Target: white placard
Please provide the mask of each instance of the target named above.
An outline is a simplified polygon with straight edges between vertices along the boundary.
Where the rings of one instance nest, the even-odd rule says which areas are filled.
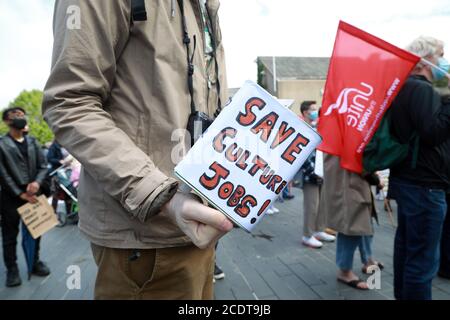
[[[294,99],[278,99],[278,100],[283,106],[287,108],[291,108],[293,105],[295,101]]]
[[[245,230],[251,231],[283,189],[294,176],[311,153],[321,141],[321,136],[294,113],[279,103],[276,99],[255,83],[247,81],[236,94],[205,133],[196,143],[181,162],[175,167],[175,174],[201,196]]]
[[[323,152],[319,150],[316,150],[315,162],[314,173],[318,176],[322,178],[324,177],[323,157]]]

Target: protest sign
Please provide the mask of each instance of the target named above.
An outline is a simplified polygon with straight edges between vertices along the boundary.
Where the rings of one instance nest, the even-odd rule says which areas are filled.
[[[246,230],[251,231],[273,202],[294,176],[311,153],[321,141],[321,137],[308,125],[263,89],[253,82],[247,81],[204,134],[196,143],[181,162],[175,167],[175,175],[237,224]]]
[[[18,212],[33,238],[35,239],[39,237],[51,229],[58,224],[58,220],[55,214],[53,208],[49,204],[46,197],[42,195],[37,198],[38,202],[34,204],[28,203],[18,208]]]

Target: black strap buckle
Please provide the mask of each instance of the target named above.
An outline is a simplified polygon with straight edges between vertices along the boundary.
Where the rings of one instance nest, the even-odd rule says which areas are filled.
[[[132,0],[132,13],[133,21],[145,21],[147,20],[147,16],[145,4],[145,0]]]

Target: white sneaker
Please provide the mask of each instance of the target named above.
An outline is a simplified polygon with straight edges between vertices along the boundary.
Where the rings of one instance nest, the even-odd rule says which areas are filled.
[[[317,232],[313,235],[317,240],[321,241],[330,242],[334,242],[336,239],[336,237],[332,235],[328,234],[324,232]]]
[[[266,213],[269,215],[273,215],[274,214],[274,210],[270,208],[269,208]]]
[[[323,243],[318,240],[313,236],[311,237],[303,237],[302,241],[303,245],[313,248],[321,248],[323,245]]]
[[[272,206],[271,210],[272,209],[274,213],[279,213],[280,211],[280,210],[273,206]]]

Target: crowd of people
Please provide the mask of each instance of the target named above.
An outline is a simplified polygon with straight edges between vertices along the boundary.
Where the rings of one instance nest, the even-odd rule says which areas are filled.
[[[423,61],[417,64],[391,106],[391,129],[395,138],[402,143],[408,144],[408,155],[404,160],[390,168],[387,198],[396,200],[398,225],[393,249],[394,255],[394,287],[396,299],[428,300],[432,298],[432,279],[437,275],[450,280],[449,219],[448,209],[450,186],[450,107],[448,94],[441,96],[433,86],[433,82],[441,80],[447,75],[441,70],[449,70],[448,62],[444,58],[444,43],[431,37],[419,37],[408,46],[407,50],[436,65],[439,69]],[[377,214],[372,191],[372,185],[379,191],[386,188],[376,172],[364,172],[360,175],[341,168],[339,157],[325,154],[322,162],[316,161],[316,153],[313,153],[303,166],[304,226],[303,244],[313,248],[319,248],[323,245],[321,241],[333,241],[334,237],[328,235],[323,237],[323,230],[327,227],[337,231],[336,261],[339,281],[357,289],[368,290],[368,284],[357,276],[353,271],[354,252],[359,248],[363,273],[367,273],[369,266],[375,266],[381,271],[385,266],[372,256],[372,244],[374,236],[373,220],[377,220]],[[313,126],[318,114],[315,101],[304,101],[301,106],[301,113],[306,122]],[[323,166],[323,176],[316,175],[315,165]]]

